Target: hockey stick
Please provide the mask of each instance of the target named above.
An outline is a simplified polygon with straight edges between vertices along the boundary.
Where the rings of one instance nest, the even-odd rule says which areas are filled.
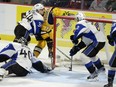
[[[54,69],[53,62],[53,57],[52,52],[49,52],[50,56],[49,57],[51,60],[51,69],[53,70]]]
[[[68,56],[62,51],[58,48],[56,49],[61,53],[67,58],[70,60],[72,59]]]
[[[73,56],[71,56],[71,65],[70,63],[69,71],[72,71],[72,66]]]
[[[70,57],[72,58],[69,57],[63,52],[59,49],[58,48],[56,49],[60,52],[71,61],[69,69],[69,71],[72,71],[72,66],[73,56]]]

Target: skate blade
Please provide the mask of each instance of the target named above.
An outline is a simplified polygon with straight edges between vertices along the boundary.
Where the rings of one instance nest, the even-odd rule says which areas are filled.
[[[95,82],[99,81],[98,77],[97,77],[93,79],[87,79],[88,82]]]

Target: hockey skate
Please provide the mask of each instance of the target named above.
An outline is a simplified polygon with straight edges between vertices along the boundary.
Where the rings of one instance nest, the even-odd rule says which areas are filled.
[[[91,82],[94,81],[98,81],[98,77],[97,79],[98,75],[98,74],[95,70],[95,72],[88,76],[87,79],[87,80]]]
[[[104,85],[104,87],[113,87],[113,84],[111,83],[107,83],[109,84]]]
[[[45,71],[44,72],[44,73],[48,73],[53,70],[47,67]]]
[[[96,71],[98,74],[102,73],[106,73],[104,72],[106,71],[104,67],[102,67]]]
[[[6,69],[0,68],[0,81],[2,81],[2,79],[6,77],[7,74],[8,76],[8,71],[4,70]]]

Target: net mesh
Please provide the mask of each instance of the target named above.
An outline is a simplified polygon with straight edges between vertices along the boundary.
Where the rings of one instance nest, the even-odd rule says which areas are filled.
[[[60,65],[67,65],[66,63],[70,64],[70,59],[71,57],[69,56],[69,52],[73,45],[71,41],[70,42],[70,37],[73,33],[75,28],[76,21],[74,20],[74,16],[58,16],[60,17],[55,17],[54,22],[55,22],[54,29],[54,54],[53,65],[57,65],[55,64],[60,63]],[[111,23],[116,21],[116,20],[107,19],[103,18],[103,19],[96,18],[92,18],[88,17],[90,18],[84,18],[87,20],[91,22],[95,25],[97,29],[102,30],[100,31],[104,32],[105,36],[108,35],[111,27]],[[105,63],[109,62],[108,61],[108,57],[109,59],[112,52],[113,48],[107,48],[109,47],[108,45],[110,44],[106,43],[106,45],[103,50],[101,50],[98,54],[99,57],[103,59],[101,60]],[[80,58],[81,51],[79,51],[73,58],[73,63],[76,64],[83,64]]]

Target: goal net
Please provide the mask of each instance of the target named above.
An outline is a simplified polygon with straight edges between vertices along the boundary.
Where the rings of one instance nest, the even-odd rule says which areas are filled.
[[[63,66],[61,65],[65,66],[68,63],[70,66],[71,58],[69,55],[69,52],[73,45],[70,39],[71,34],[72,35],[75,28],[76,20],[75,22],[74,16],[58,16],[54,18],[54,47],[53,52],[54,50],[53,57],[53,67],[58,66]],[[109,33],[111,28],[111,24],[112,22],[116,22],[116,20],[107,19],[103,18],[102,19],[96,18],[92,18],[89,17],[85,18],[85,19],[91,22],[95,25],[97,29],[100,29],[103,33],[104,31],[104,33],[106,37]],[[98,57],[104,62],[102,63],[107,63],[109,59],[112,52],[112,49],[114,48],[108,48],[110,47],[108,43],[106,43],[106,45],[103,50],[102,50],[98,53]],[[75,56],[74,54],[73,60],[73,64],[83,64],[80,58],[81,51],[84,49],[80,50]]]

